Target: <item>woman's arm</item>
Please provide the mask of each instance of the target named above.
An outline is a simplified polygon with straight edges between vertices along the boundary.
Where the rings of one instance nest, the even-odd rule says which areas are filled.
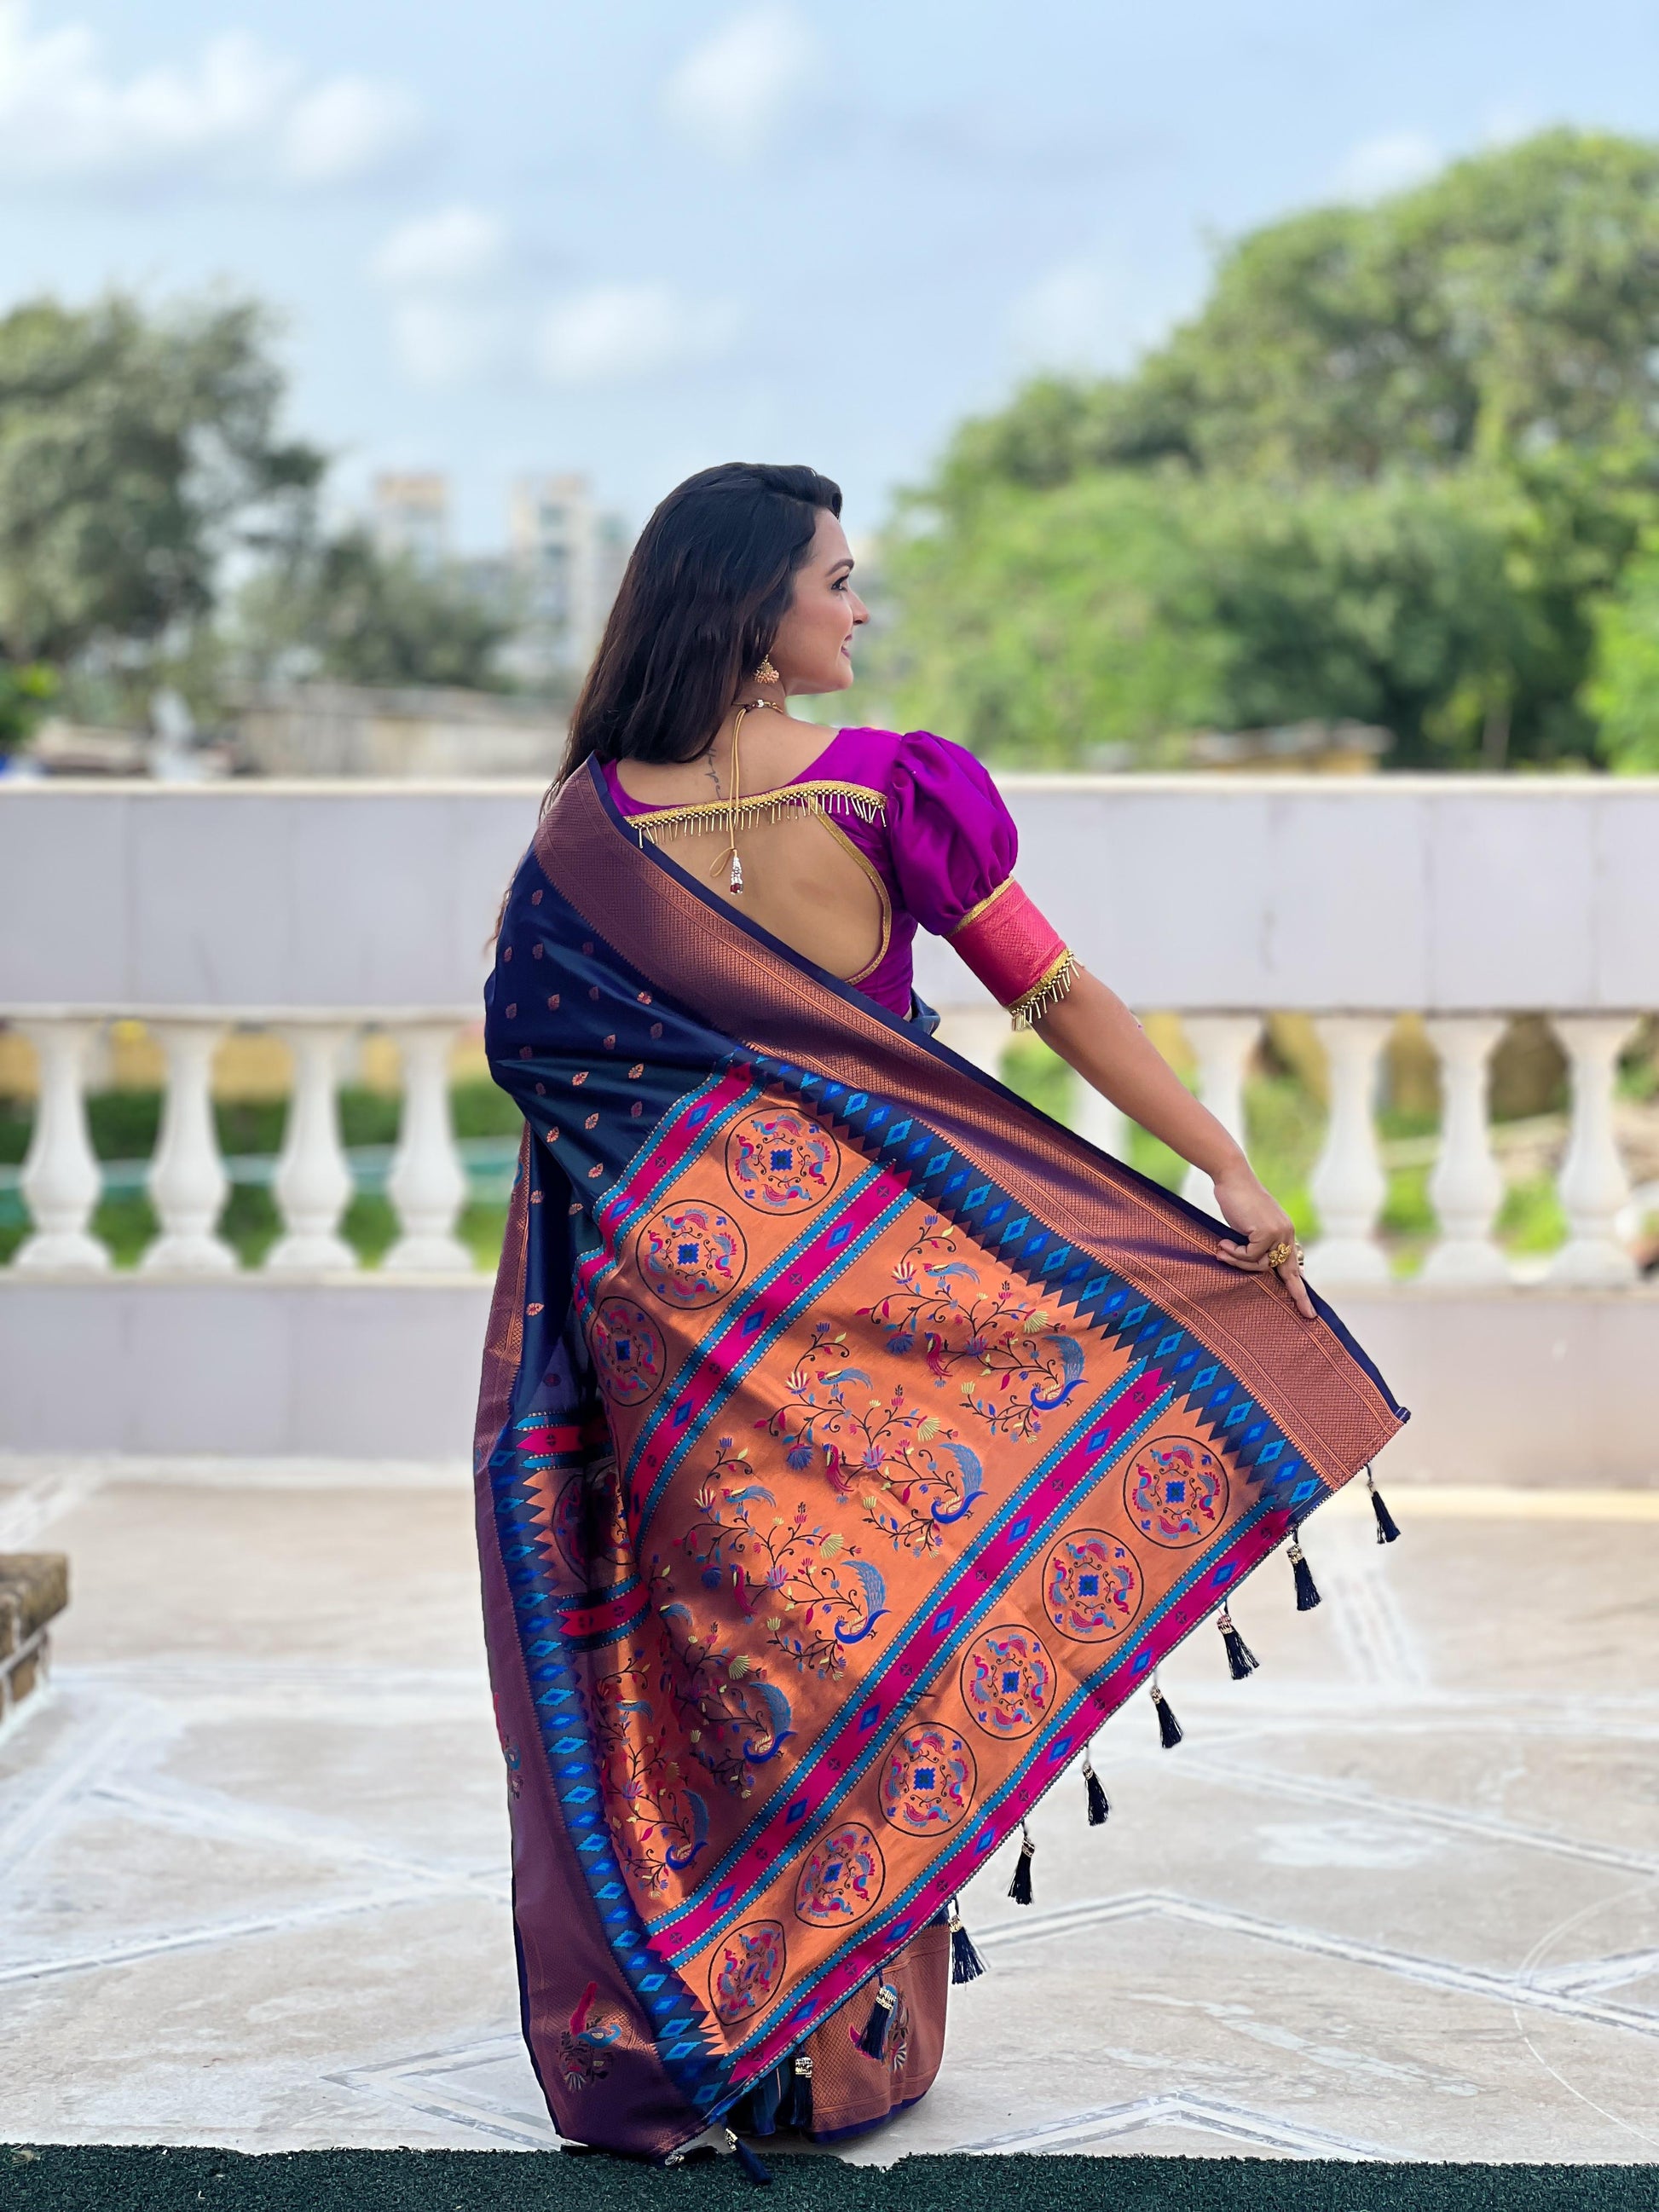
[[[1239,1145],[1182,1083],[1150,1042],[1123,1001],[1096,977],[1079,969],[1066,996],[1042,1013],[1032,1024],[1042,1039],[1089,1084],[1132,1119],[1212,1179],[1221,1215],[1245,1239],[1242,1245],[1222,1240],[1218,1255],[1240,1270],[1266,1272],[1267,1253],[1285,1242],[1298,1250],[1289,1216],[1255,1176]],[[1277,1269],[1297,1310],[1310,1320],[1316,1316],[1294,1258]]]

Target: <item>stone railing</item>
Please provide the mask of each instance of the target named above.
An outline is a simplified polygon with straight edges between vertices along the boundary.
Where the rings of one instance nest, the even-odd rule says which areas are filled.
[[[216,1276],[238,1264],[216,1228],[230,1188],[211,1110],[213,1055],[231,1025],[264,1024],[280,1033],[293,1055],[294,1081],[283,1144],[270,1183],[283,1231],[262,1263],[277,1274],[354,1273],[361,1263],[339,1229],[355,1187],[341,1133],[336,1093],[349,1045],[368,1028],[391,1036],[404,1071],[400,1133],[386,1186],[401,1232],[379,1264],[391,1276],[470,1272],[474,1261],[454,1232],[469,1182],[452,1124],[448,1079],[452,1049],[472,1018],[463,1008],[190,1010],[35,1008],[9,1017],[38,1055],[39,1093],[33,1139],[19,1182],[33,1226],[11,1263],[20,1272],[100,1273],[111,1258],[89,1226],[103,1184],[88,1132],[83,1095],[88,1066],[105,1020],[140,1014],[164,1053],[167,1077],[160,1132],[145,1180],[160,1230],[139,1261],[142,1272]],[[1394,1279],[1376,1233],[1387,1183],[1374,1107],[1392,1021],[1382,1014],[1320,1013],[1312,1023],[1328,1066],[1329,1109],[1322,1148],[1310,1182],[1323,1231],[1309,1255],[1313,1279],[1333,1287],[1382,1286]],[[1487,1110],[1488,1067],[1506,1023],[1501,1015],[1443,1015],[1425,1024],[1439,1064],[1443,1123],[1429,1192],[1441,1229],[1417,1279],[1428,1286],[1495,1286],[1513,1278],[1493,1231],[1504,1189]],[[1621,1227],[1632,1183],[1614,1136],[1612,1110],[1619,1054],[1638,1024],[1634,1014],[1553,1013],[1551,1021],[1571,1067],[1571,1117],[1558,1188],[1570,1231],[1546,1275],[1553,1285],[1611,1289],[1635,1282],[1636,1265]],[[1243,1142],[1245,1073],[1263,1029],[1260,1015],[1183,1012],[1181,1021],[1196,1064],[1198,1091]],[[995,1007],[947,1006],[941,1033],[969,1057],[994,1071],[1010,1039],[1006,1018]],[[1115,1109],[1076,1085],[1075,1126],[1109,1152],[1125,1154],[1127,1132]],[[1213,1204],[1206,1177],[1191,1171],[1182,1190],[1196,1204]]]
[[[31,1042],[38,1103],[21,1187],[32,1228],[0,1279],[0,1449],[426,1455],[463,1449],[486,1287],[456,1229],[469,1184],[449,1115],[451,1048],[476,1018],[499,892],[533,828],[538,792],[530,785],[0,786],[0,1020]],[[1659,781],[1238,778],[1008,779],[1022,842],[1020,878],[1084,960],[1139,1009],[1178,1013],[1204,1097],[1231,1128],[1242,1129],[1245,1072],[1267,1013],[1304,1016],[1323,1053],[1329,1112],[1310,1188],[1322,1229],[1309,1264],[1421,1413],[1405,1449],[1433,1469],[1490,1457],[1530,1470],[1574,1463],[1649,1480],[1653,1290],[1638,1285],[1630,1244],[1630,1176],[1615,1132],[1615,1070],[1622,1045],[1659,994]],[[1514,1014],[1546,1014],[1570,1067],[1571,1121],[1556,1184],[1569,1234],[1546,1268],[1517,1287],[1493,1230],[1503,1188],[1487,1100],[1493,1048]],[[137,1268],[115,1268],[91,1225],[101,1185],[84,1105],[106,1024],[137,1017],[165,1060],[165,1108],[145,1178],[160,1228]],[[260,1267],[240,1267],[222,1231],[228,1172],[216,1140],[212,1074],[222,1037],[254,1023],[282,1035],[294,1066],[283,1146],[268,1173],[281,1231]],[[1401,1012],[1418,1014],[1437,1061],[1441,1112],[1430,1188],[1440,1232],[1408,1291],[1396,1284],[1376,1232],[1386,1181],[1376,1106],[1383,1046]],[[386,1188],[399,1232],[381,1264],[365,1268],[341,1231],[354,1181],[340,1133],[338,1086],[369,1029],[397,1044],[404,1102]],[[918,985],[965,1056],[994,1067],[1010,1042],[1006,1020],[938,939],[918,943]],[[1079,1127],[1115,1153],[1126,1133],[1109,1107],[1073,1091]],[[1516,1414],[1515,1377],[1548,1364],[1548,1403]]]

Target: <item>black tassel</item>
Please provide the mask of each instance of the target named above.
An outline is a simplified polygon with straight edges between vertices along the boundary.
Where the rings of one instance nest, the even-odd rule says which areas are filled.
[[[984,1964],[961,1919],[957,1901],[953,1897],[949,1910],[952,1960],[951,1980],[953,1984],[965,1984],[982,1975],[985,1971]]]
[[[1012,1884],[1007,1893],[1012,1900],[1022,1905],[1030,1905],[1033,1895],[1030,1867],[1035,1848],[1027,1826],[1022,1821],[1022,1840]]]
[[[1173,1748],[1183,1740],[1183,1731],[1155,1678],[1151,1691],[1158,1722],[1161,1742],[1164,1748]]]
[[[1085,1788],[1088,1824],[1093,1826],[1106,1824],[1109,1813],[1109,1806],[1103,1790],[1093,1769],[1089,1748],[1086,1747],[1082,1770]]]
[[[732,2150],[739,2166],[751,2183],[770,2186],[773,2178],[770,2171],[734,2131],[728,2128],[726,2131]]]
[[[888,2034],[897,2001],[896,1990],[884,1983],[878,1985],[870,2016],[858,2040],[858,2047],[866,2055],[878,2060],[884,2058]]]
[[[1397,1540],[1401,1532],[1376,1486],[1369,1465],[1366,1469],[1367,1486],[1377,1527],[1377,1543],[1389,1544]]]
[[[1288,1555],[1292,1566],[1297,1612],[1305,1612],[1316,1608],[1322,1601],[1305,1557],[1293,1531]]]
[[[1218,1623],[1226,1652],[1231,1680],[1243,1680],[1259,1667],[1259,1661],[1245,1643],[1224,1607],[1218,1616]]]
[[[810,2132],[813,2123],[812,2098],[812,2059],[805,2051],[797,2053],[793,2060],[793,2081],[784,2116],[786,2124],[800,2132]]]

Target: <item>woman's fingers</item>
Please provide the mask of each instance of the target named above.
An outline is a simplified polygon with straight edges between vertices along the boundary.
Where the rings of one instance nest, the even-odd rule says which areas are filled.
[[[1249,1257],[1244,1248],[1224,1245],[1218,1246],[1218,1255],[1224,1262],[1242,1271],[1249,1272],[1267,1272],[1265,1259]]]
[[[1297,1263],[1293,1259],[1272,1270],[1263,1257],[1250,1257],[1249,1249],[1222,1243],[1218,1247],[1218,1257],[1240,1272],[1276,1273],[1283,1282],[1297,1311],[1305,1318],[1312,1321],[1317,1317]],[[1271,1243],[1264,1249],[1272,1249]]]

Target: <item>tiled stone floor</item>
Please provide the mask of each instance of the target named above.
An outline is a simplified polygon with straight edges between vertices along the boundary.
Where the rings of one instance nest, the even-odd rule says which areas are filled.
[[[1363,1497],[1342,1498],[1308,1532],[1325,1605],[1297,1617],[1283,1560],[1266,1565],[1234,1608],[1263,1668],[1234,1686],[1208,1630],[1164,1670],[1188,1741],[1165,1754],[1144,1700],[1117,1717],[1095,1747],[1114,1811],[1103,1831],[1085,1826],[1081,1782],[1067,1776],[1038,1814],[1034,1907],[1007,1903],[1008,1850],[964,1901],[991,1972],[955,1995],[945,2069],[933,2095],[855,2157],[952,2148],[1587,2160],[1659,2158],[1659,1493],[1390,1492],[1406,1540],[1379,1551]],[[66,1548],[75,1577],[51,1694],[0,1741],[0,2129],[10,2139],[209,2142],[252,2149],[334,2144],[542,2145],[552,2138],[515,2033],[501,1775],[480,1662],[467,1496],[459,1482],[414,1471],[165,1469],[34,1464],[0,1471],[0,1547]]]

